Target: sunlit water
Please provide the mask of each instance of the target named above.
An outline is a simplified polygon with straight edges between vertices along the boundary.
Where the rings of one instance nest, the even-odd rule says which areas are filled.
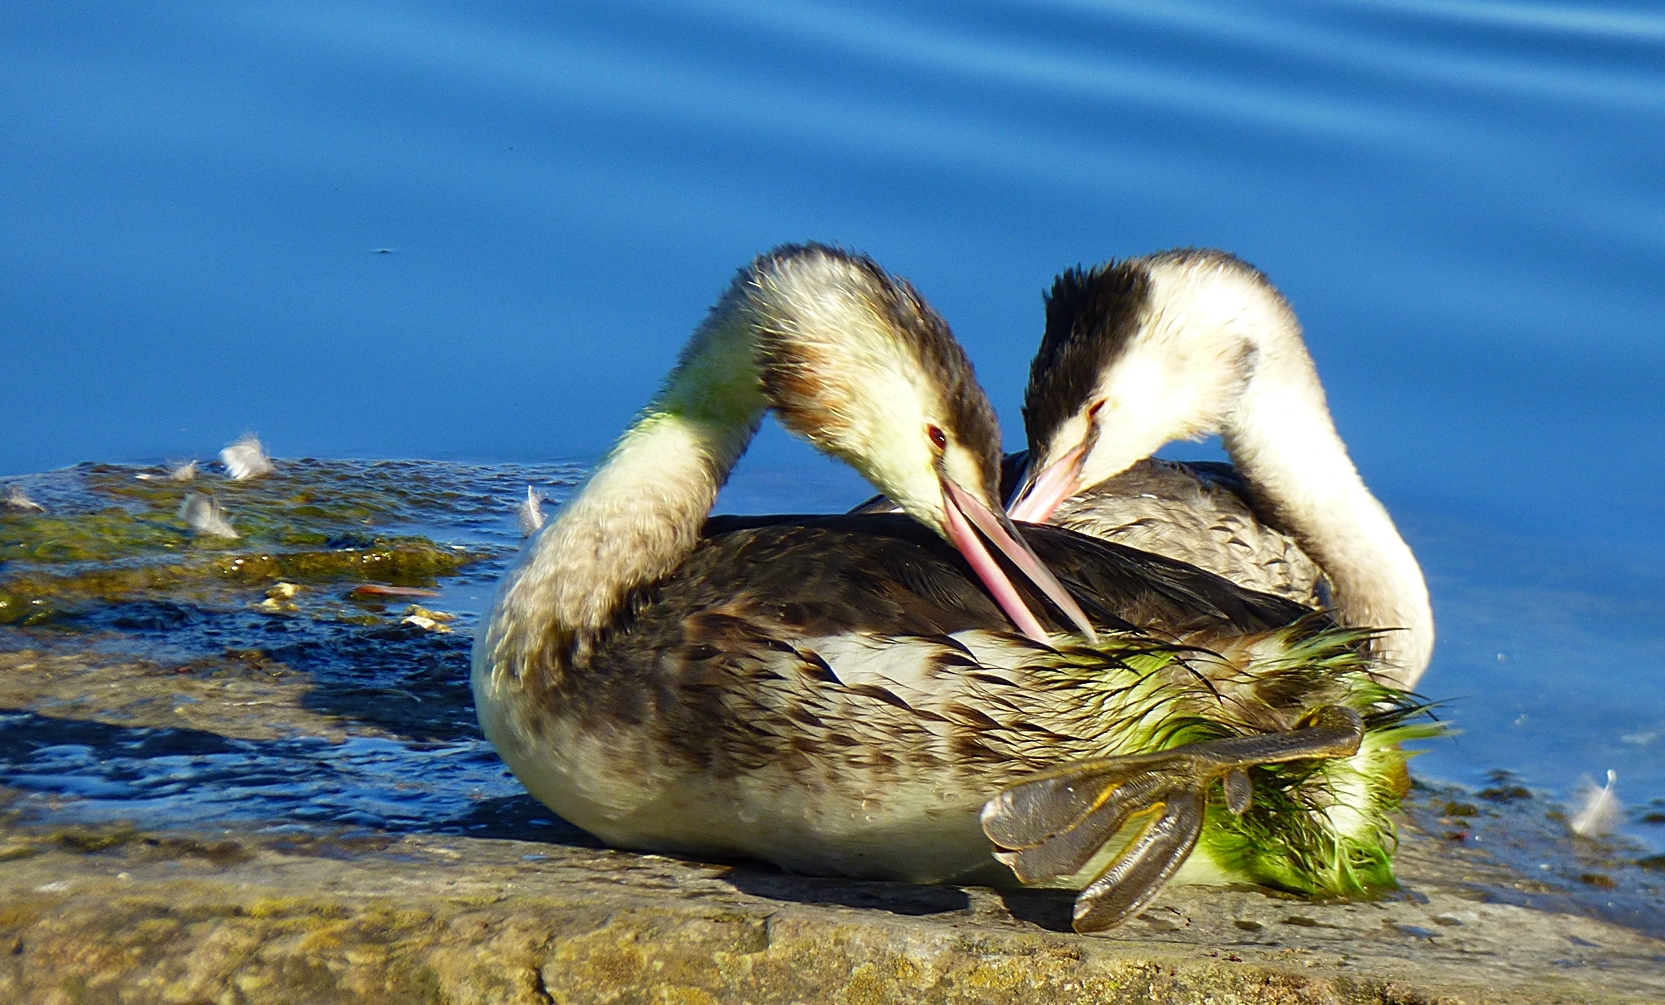
[[[13,807],[43,821],[131,822],[150,827],[196,827],[240,820],[261,824],[491,833],[541,827],[576,836],[525,796],[478,733],[468,692],[468,655],[472,632],[520,535],[509,504],[532,483],[559,499],[580,473],[567,465],[493,467],[431,463],[283,462],[280,474],[243,484],[206,474],[188,483],[138,480],[165,470],[89,465],[17,481],[49,514],[0,512],[0,651],[72,652],[87,661],[139,659],[193,680],[220,678],[244,665],[280,667],[298,676],[306,708],[344,725],[345,735],[309,735],[321,720],[270,715],[281,736],[252,739],[202,729],[120,725],[122,714],[98,716],[42,702],[0,717],[0,783],[29,795]],[[355,596],[368,577],[356,571],[303,565],[265,581],[225,579],[244,556],[350,557],[391,542],[467,557],[461,566],[371,577],[435,595]],[[191,493],[215,495],[242,536],[232,542],[194,537],[176,514]],[[457,619],[438,633],[403,620],[413,600]],[[170,695],[166,677],[138,682],[177,707],[201,701],[185,690]],[[267,589],[289,578],[297,583],[293,604],[267,604]],[[177,569],[147,586],[97,577]],[[83,688],[134,687],[89,679]]]
[[[848,243],[913,279],[965,342],[1017,448],[1021,383],[1042,323],[1038,293],[1062,267],[1181,245],[1225,246],[1265,269],[1300,313],[1343,437],[1429,573],[1440,639],[1424,688],[1461,732],[1415,762],[1420,775],[1484,789],[1498,770],[1553,801],[1614,768],[1630,839],[1661,847],[1665,792],[1665,282],[1665,18],[1643,5],[1522,3],[922,2],[406,3],[32,7],[1,24],[0,268],[0,473],[60,517],[123,506],[160,529],[96,563],[144,563],[192,549],[169,501],[130,493],[138,468],[61,468],[77,462],[207,456],[248,428],[288,456],[479,458],[487,464],[287,464],[281,478],[316,481],[363,513],[285,511],[282,484],[216,487],[253,546],[301,548],[285,521],[331,526],[318,548],[360,547],[374,534],[419,535],[482,557],[435,583],[458,631],[435,636],[344,597],[345,578],[286,615],[256,611],[261,589],[67,602],[40,624],[0,626],[7,649],[72,637],[165,660],[256,649],[310,677],[321,707],[368,723],[386,698],[381,731],[345,742],[205,740],[203,749],[20,713],[0,722],[5,777],[60,813],[199,820],[241,813],[347,825],[488,828],[537,820],[466,723],[466,640],[517,537],[510,509],[531,482],[559,501],[647,396],[732,270],[775,242],[811,238]],[[868,491],[853,477],[768,431],[722,502],[749,511],[841,510]],[[444,710],[413,730],[398,690]],[[31,560],[6,554],[0,581],[38,572]]]

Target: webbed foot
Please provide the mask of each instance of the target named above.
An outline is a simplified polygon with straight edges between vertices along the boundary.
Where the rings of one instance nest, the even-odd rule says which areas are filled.
[[[1200,837],[1210,784],[1221,777],[1229,810],[1239,815],[1249,808],[1253,797],[1247,767],[1305,759],[1347,757],[1356,753],[1363,738],[1363,721],[1353,710],[1335,704],[1317,709],[1304,725],[1288,732],[1195,743],[1159,753],[1077,762],[1012,785],[986,803],[981,814],[982,830],[996,846],[995,856],[1027,884],[1079,872],[1131,816],[1148,815],[1140,829],[1097,878],[1080,892],[1075,903],[1073,925],[1078,932],[1102,931],[1116,925],[1145,906],[1184,862]]]

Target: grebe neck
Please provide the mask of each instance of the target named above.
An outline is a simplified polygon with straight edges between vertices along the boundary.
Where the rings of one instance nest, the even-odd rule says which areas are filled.
[[[716,496],[755,433],[765,409],[749,326],[739,303],[743,291],[735,288],[720,302],[693,339],[659,393],[593,471],[581,489],[526,547],[519,563],[505,579],[492,614],[488,636],[476,650],[498,674],[536,672],[561,677],[572,673],[617,618],[629,594],[668,575],[694,550]],[[560,680],[543,680],[542,685],[560,687]]]
[[[1428,666],[1434,641],[1434,624],[1425,581],[1418,563],[1383,506],[1365,486],[1334,426],[1318,376],[1293,314],[1276,294],[1253,342],[1256,362],[1241,396],[1221,428],[1222,441],[1266,516],[1290,532],[1324,571],[1331,585],[1331,610],[1343,625],[1392,629],[1373,644],[1384,675],[1408,689]]]

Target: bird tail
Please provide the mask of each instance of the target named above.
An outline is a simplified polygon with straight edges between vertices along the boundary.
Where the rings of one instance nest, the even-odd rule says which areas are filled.
[[[1442,726],[1426,719],[1426,703],[1371,676],[1367,651],[1372,632],[1297,625],[1248,640],[1231,655],[1172,648],[1122,655],[1119,666],[1143,668],[1139,681],[1116,688],[1124,700],[1135,691],[1146,695],[1136,731],[1124,729],[1113,749],[1131,751],[1128,755],[1075,762],[1032,776],[1005,789],[985,805],[981,822],[1000,859],[1025,883],[1087,877],[1076,905],[1075,926],[1082,931],[1109,929],[1147,904],[1197,847],[1228,877],[1311,895],[1357,895],[1395,886],[1391,860],[1397,836],[1390,815],[1409,786],[1402,741],[1440,735]],[[1087,869],[1104,861],[1108,862],[1094,878]]]

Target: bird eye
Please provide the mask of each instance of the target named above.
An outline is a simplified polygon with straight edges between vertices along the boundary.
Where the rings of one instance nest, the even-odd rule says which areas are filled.
[[[1090,421],[1094,419],[1105,403],[1105,399],[1099,399],[1090,405],[1086,413],[1087,419]]]
[[[947,445],[947,437],[943,430],[937,426],[933,424],[927,426],[927,431],[928,435],[935,447],[939,450],[945,450]]]

